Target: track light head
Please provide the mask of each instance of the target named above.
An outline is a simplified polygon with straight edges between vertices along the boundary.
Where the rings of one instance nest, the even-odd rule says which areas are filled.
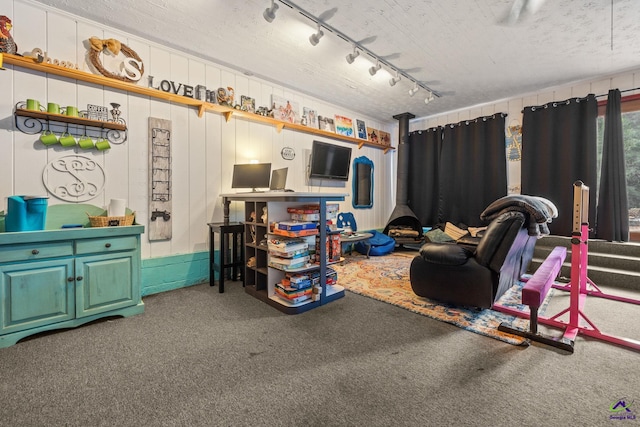
[[[413,96],[418,92],[419,88],[417,84],[417,82],[413,88],[409,90],[409,95],[412,96]]]
[[[278,9],[279,8],[278,4],[275,3],[275,0],[272,0],[271,5],[268,9],[267,7],[263,13],[263,16],[266,21],[270,23],[274,20],[276,16],[275,13]]]
[[[377,72],[377,71],[381,69],[381,65],[378,61],[376,64],[376,65],[369,68],[369,72],[371,76],[374,76]]]
[[[391,86],[393,86],[401,80],[401,78],[399,74],[396,74],[396,76],[389,80],[390,87]]]
[[[425,99],[425,104],[429,104],[430,102],[434,100],[434,96],[432,92],[430,91],[429,90],[427,97]]]
[[[346,58],[347,63],[351,64],[354,62],[355,58],[359,56],[360,54],[360,52],[356,49],[354,47],[354,52],[347,55]]]
[[[322,38],[324,34],[322,30],[321,29],[320,25],[318,25],[318,31],[310,36],[309,39],[310,43],[314,46],[316,46],[319,42],[321,38]]]

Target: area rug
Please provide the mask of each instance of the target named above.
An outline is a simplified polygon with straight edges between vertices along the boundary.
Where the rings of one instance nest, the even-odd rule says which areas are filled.
[[[515,345],[529,345],[525,338],[499,331],[498,326],[503,322],[519,329],[528,329],[528,320],[512,316],[489,309],[479,310],[461,308],[440,303],[416,295],[411,289],[409,271],[411,261],[417,252],[395,252],[388,255],[368,258],[354,252],[352,256],[346,255],[343,264],[331,266],[338,272],[338,282],[349,291],[391,304],[434,319],[455,325],[469,331]],[[503,305],[521,310],[527,309],[520,301],[522,283],[508,290],[498,302]]]

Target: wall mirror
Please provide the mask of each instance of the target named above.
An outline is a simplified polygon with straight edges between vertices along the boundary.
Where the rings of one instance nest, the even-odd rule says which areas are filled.
[[[372,208],[373,204],[373,181],[374,165],[372,161],[364,156],[356,158],[353,162],[352,197],[352,203],[353,207],[359,209],[368,208]]]

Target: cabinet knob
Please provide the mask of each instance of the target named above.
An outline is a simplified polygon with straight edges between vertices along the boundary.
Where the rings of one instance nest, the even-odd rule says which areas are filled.
[[[35,255],[39,254],[39,250],[35,249],[33,249],[31,253],[34,255]]]
[[[82,281],[83,279],[83,277],[81,276],[77,276],[76,279],[76,281]]]
[[[106,243],[105,246],[106,248],[110,248],[111,247],[111,243]]]
[[[68,277],[68,282],[73,282],[75,280],[74,277]]]

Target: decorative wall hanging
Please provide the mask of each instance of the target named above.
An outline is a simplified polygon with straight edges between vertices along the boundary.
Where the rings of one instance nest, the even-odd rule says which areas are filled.
[[[357,138],[365,140],[367,140],[367,130],[366,126],[365,121],[360,119],[356,119],[356,134]]]
[[[76,203],[88,201],[98,196],[103,191],[105,183],[105,174],[103,169],[100,165],[90,158],[80,155],[69,155],[54,160],[47,164],[43,171],[43,182],[48,192],[55,197],[61,200]]]
[[[241,98],[241,109],[248,112],[255,113],[256,109],[255,108],[255,99],[244,95],[242,95]]]
[[[137,53],[127,46],[115,39],[100,39],[92,36],[89,40],[90,49],[89,50],[89,58],[92,65],[103,75],[107,77],[129,82],[138,82],[144,73],[144,66],[142,60]],[[108,55],[118,58],[121,52],[125,59],[120,62],[121,66],[116,68],[116,72],[109,71],[104,65],[100,56],[103,52]]]
[[[150,117],[148,122],[149,130],[149,169],[150,173],[149,182],[149,191],[150,197],[149,206],[150,218],[148,229],[149,241],[172,239],[172,226],[171,211],[172,207],[171,196],[172,185],[171,178],[171,121],[157,118]]]
[[[521,161],[522,149],[522,127],[518,124],[516,125],[511,125],[507,127],[506,136],[507,159],[514,162]]]
[[[281,151],[281,157],[286,160],[293,160],[295,157],[295,150],[291,147],[284,147]]]
[[[318,128],[317,114],[316,111],[308,107],[303,107],[303,116],[305,116],[307,120],[307,121],[306,125],[313,128]]]
[[[319,129],[324,130],[330,132],[335,132],[335,126],[334,119],[323,116],[318,116],[318,121]]]
[[[234,89],[231,87],[223,88],[225,87],[220,87],[217,91],[217,101],[219,105],[233,106],[234,102]]]
[[[17,53],[17,46],[12,36],[9,32],[12,27],[12,21],[8,17],[3,15],[4,16],[0,16],[0,52],[4,53],[15,54]]]

